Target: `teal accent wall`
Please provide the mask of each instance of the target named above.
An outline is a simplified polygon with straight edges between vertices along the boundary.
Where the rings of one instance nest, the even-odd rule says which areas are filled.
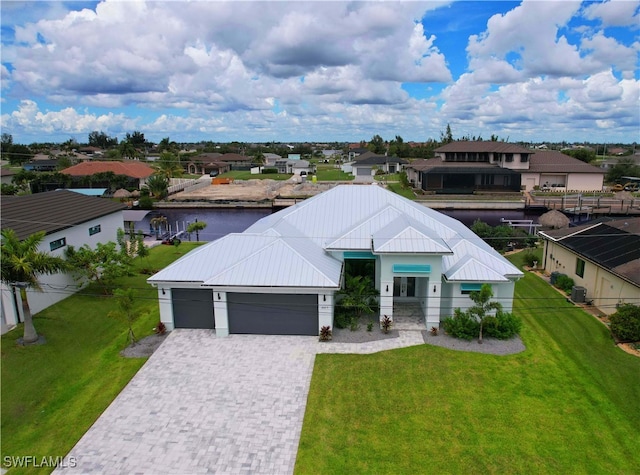
[[[460,287],[461,291],[480,291],[483,284],[480,283],[476,284],[472,284],[468,283],[466,284],[462,283],[464,284],[460,284]]]

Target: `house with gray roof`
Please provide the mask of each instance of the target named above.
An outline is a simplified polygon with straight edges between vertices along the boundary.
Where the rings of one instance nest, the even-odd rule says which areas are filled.
[[[148,283],[157,287],[161,319],[168,328],[210,328],[221,336],[238,333],[318,335],[322,326],[332,327],[337,294],[344,284],[344,270],[349,261],[368,261],[375,269],[375,286],[379,293],[379,318],[394,317],[394,308],[405,303],[418,304],[425,318],[425,329],[438,326],[442,318],[453,314],[454,308],[467,308],[472,305],[469,294],[486,283],[491,284],[495,297],[507,311],[511,310],[515,282],[523,273],[461,223],[454,219],[375,185],[340,185],[295,205],[261,219],[242,233],[233,233],[196,249],[149,278]]]
[[[20,240],[42,230],[47,233],[38,250],[62,257],[67,246],[81,247],[86,244],[93,248],[99,243],[116,242],[118,228],[124,228],[123,211],[127,206],[107,199],[88,196],[67,190],[60,190],[21,196],[4,196],[0,202],[1,210],[0,222],[2,230],[13,229]],[[27,296],[32,313],[35,314],[74,293],[78,288],[78,284],[69,273],[60,273],[39,277],[43,292],[28,290]],[[2,284],[1,297],[3,332],[21,321],[22,305],[19,292],[15,292]]]
[[[607,315],[615,313],[619,305],[625,303],[640,305],[640,218],[625,217],[617,219],[606,219],[571,228],[539,232],[544,241],[544,249],[542,267],[549,273],[559,273],[567,275],[574,280],[576,287],[584,289],[577,300],[582,303],[591,302]]]

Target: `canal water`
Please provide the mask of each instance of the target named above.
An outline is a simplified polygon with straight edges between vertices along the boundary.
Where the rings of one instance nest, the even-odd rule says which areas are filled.
[[[203,221],[207,223],[206,228],[198,233],[200,241],[212,241],[231,233],[242,232],[258,220],[273,213],[270,209],[232,208],[165,208],[151,211],[143,221],[136,223],[135,230],[140,230],[147,234],[153,234],[150,224],[152,218],[160,216],[166,217],[172,232],[181,231],[194,221]],[[467,226],[471,226],[475,220],[479,219],[493,226],[501,224],[501,219],[522,220],[532,220],[535,225],[540,214],[526,210],[441,210],[442,213],[457,219]],[[196,240],[195,232],[191,236],[183,236],[183,240]]]

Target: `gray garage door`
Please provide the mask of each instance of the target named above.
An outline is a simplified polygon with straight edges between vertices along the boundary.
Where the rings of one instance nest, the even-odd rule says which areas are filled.
[[[228,293],[227,298],[228,307],[229,333],[269,334],[278,335],[318,335],[318,296],[314,294],[310,295]]]
[[[213,300],[213,294],[211,290],[201,289],[172,289],[172,297],[174,321],[175,328],[186,328],[209,329],[215,328]]]
[[[371,174],[371,169],[369,168],[356,168],[357,174],[357,176],[370,176]]]

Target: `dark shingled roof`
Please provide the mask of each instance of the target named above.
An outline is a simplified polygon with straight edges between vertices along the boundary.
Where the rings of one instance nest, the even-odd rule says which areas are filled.
[[[88,196],[65,190],[46,192],[22,196],[3,196],[1,203],[1,229],[14,229],[19,239],[24,239],[30,235],[40,231],[44,231],[49,234],[113,213],[126,209],[125,205],[101,198]]]
[[[453,152],[462,153],[466,152],[479,153],[522,153],[529,154],[533,153],[532,150],[525,148],[521,146],[504,142],[484,141],[455,141],[435,149],[435,152]]]
[[[369,155],[364,158],[358,157],[355,162],[354,166],[367,165],[379,165],[387,163],[394,163],[405,164],[409,161],[394,156],[374,155]]]
[[[583,173],[604,174],[605,170],[591,165],[575,158],[569,156],[557,151],[537,151],[530,158],[529,172],[560,173]]]
[[[541,234],[549,237],[556,242],[604,268],[624,277],[640,286],[640,218],[624,218],[614,221],[583,225],[579,227],[555,231],[542,232]]]

